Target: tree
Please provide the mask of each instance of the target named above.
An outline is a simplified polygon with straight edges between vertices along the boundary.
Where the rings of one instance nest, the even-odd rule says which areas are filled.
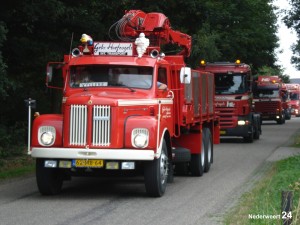
[[[276,59],[274,50],[278,47],[278,39],[276,36],[276,18],[269,0],[246,0],[244,1],[209,1],[207,4],[214,2],[214,5],[208,7],[208,11],[209,15],[207,19],[210,25],[220,36],[219,41],[217,45],[222,54],[216,60],[234,61],[237,59],[252,65],[254,70],[264,65],[271,66],[275,65]]]
[[[7,76],[7,71],[6,73],[7,66],[3,60],[2,53],[1,49],[2,49],[3,44],[6,39],[7,30],[5,27],[5,26],[4,22],[0,21],[0,94],[2,99],[6,99],[8,97],[8,93],[9,87],[10,89],[12,85]]]
[[[284,22],[288,28],[292,28],[296,31],[298,39],[296,43],[292,46],[293,55],[291,59],[291,63],[294,64],[297,69],[300,70],[300,0],[289,0],[289,4],[292,6],[290,10],[286,10],[285,12],[285,16],[283,19]]]

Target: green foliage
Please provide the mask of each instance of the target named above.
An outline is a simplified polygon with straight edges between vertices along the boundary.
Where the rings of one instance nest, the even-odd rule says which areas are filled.
[[[298,0],[289,0],[290,5],[292,6],[290,10],[285,10],[285,15],[284,19],[283,19],[288,28],[293,28],[294,31],[296,31],[297,35],[298,38],[296,43],[292,46],[293,54],[291,61],[299,71],[300,69],[300,24],[300,1]]]
[[[18,156],[24,154],[24,144],[26,136],[26,132],[27,128],[25,124],[20,122],[16,122],[13,127],[12,125],[11,127],[5,126],[0,124],[0,158],[5,158],[14,156]]]
[[[21,156],[16,158],[6,159],[0,159],[0,180],[8,179],[26,175],[26,174],[30,174],[34,173],[35,169],[35,160],[27,155],[23,155]]]
[[[203,14],[204,13],[205,17],[204,21],[210,25],[211,33],[217,34],[218,38],[215,43],[221,54],[219,54],[211,61],[234,61],[238,58],[243,62],[253,65],[253,69],[256,69],[264,65],[273,66],[276,60],[274,50],[278,45],[277,44],[278,39],[276,36],[276,17],[274,14],[272,6],[268,0],[259,1],[247,0],[245,1],[205,1]]]
[[[9,80],[6,73],[7,65],[4,63],[2,53],[0,50],[0,94],[2,97],[2,99],[6,99],[8,96],[8,90],[12,85],[12,84]],[[4,22],[0,21],[0,49],[3,45],[3,44],[6,40],[7,28],[6,30]]]
[[[194,42],[193,43],[193,47],[191,55],[191,59],[193,67],[195,67],[199,66],[199,63],[201,59],[205,59],[205,61],[210,62],[212,62],[217,59],[221,57],[221,53],[216,44],[220,39],[220,38],[219,34],[215,31],[211,30],[210,25],[206,23],[203,26],[193,37]]]

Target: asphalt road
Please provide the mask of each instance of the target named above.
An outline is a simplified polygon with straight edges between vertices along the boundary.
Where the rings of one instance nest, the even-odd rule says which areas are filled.
[[[300,127],[300,118],[294,118],[282,125],[278,125],[274,122],[265,122],[262,127],[263,133],[260,139],[250,144],[244,143],[238,138],[227,138],[222,140],[221,144],[215,146],[214,152],[215,156],[211,170],[202,177],[190,177],[176,176],[173,183],[168,185],[165,195],[161,198],[149,198],[146,194],[142,178],[111,179],[103,178],[76,178],[65,183],[63,191],[59,196],[41,196],[36,187],[35,177],[30,177],[8,181],[0,184],[0,225],[7,225],[35,225],[46,224],[65,225],[72,224],[77,225],[89,224],[114,225],[127,224],[134,225],[153,224],[157,225],[164,224],[180,225],[185,224],[201,224],[208,225],[221,224],[223,214],[234,205],[241,194],[251,188],[253,183],[257,180],[270,165],[272,160],[267,160],[280,148],[284,155],[284,149],[279,147],[287,145],[293,139],[293,135]]]

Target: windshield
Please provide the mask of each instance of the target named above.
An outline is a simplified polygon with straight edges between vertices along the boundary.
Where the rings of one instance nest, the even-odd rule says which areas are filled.
[[[91,65],[87,66],[75,66],[71,67],[70,72],[70,76],[69,83],[70,87],[75,88],[97,87],[108,86],[114,86],[118,87],[122,86],[136,88],[148,89],[152,87],[153,67],[122,66],[108,66]]]
[[[241,94],[247,92],[248,89],[246,80],[246,76],[241,74],[229,74],[225,73],[223,74],[215,74],[215,82],[216,94]]]
[[[299,94],[295,93],[290,93],[290,99],[293,100],[299,100]]]
[[[254,97],[257,98],[279,98],[279,92],[278,88],[277,90],[262,90],[256,89],[254,93]]]

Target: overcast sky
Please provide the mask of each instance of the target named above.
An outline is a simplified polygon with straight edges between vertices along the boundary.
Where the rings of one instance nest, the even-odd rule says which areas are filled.
[[[289,75],[291,79],[292,78],[300,78],[300,71],[297,71],[290,62],[291,56],[292,56],[291,45],[296,42],[297,39],[296,34],[293,30],[289,29],[285,26],[283,22],[280,21],[280,16],[279,18],[278,25],[279,23],[278,33],[280,48],[283,52],[277,54],[278,60],[279,60],[278,64],[283,66],[285,70],[285,74]],[[280,8],[281,9],[289,9],[290,7],[288,3],[288,0],[274,0],[274,4]]]

